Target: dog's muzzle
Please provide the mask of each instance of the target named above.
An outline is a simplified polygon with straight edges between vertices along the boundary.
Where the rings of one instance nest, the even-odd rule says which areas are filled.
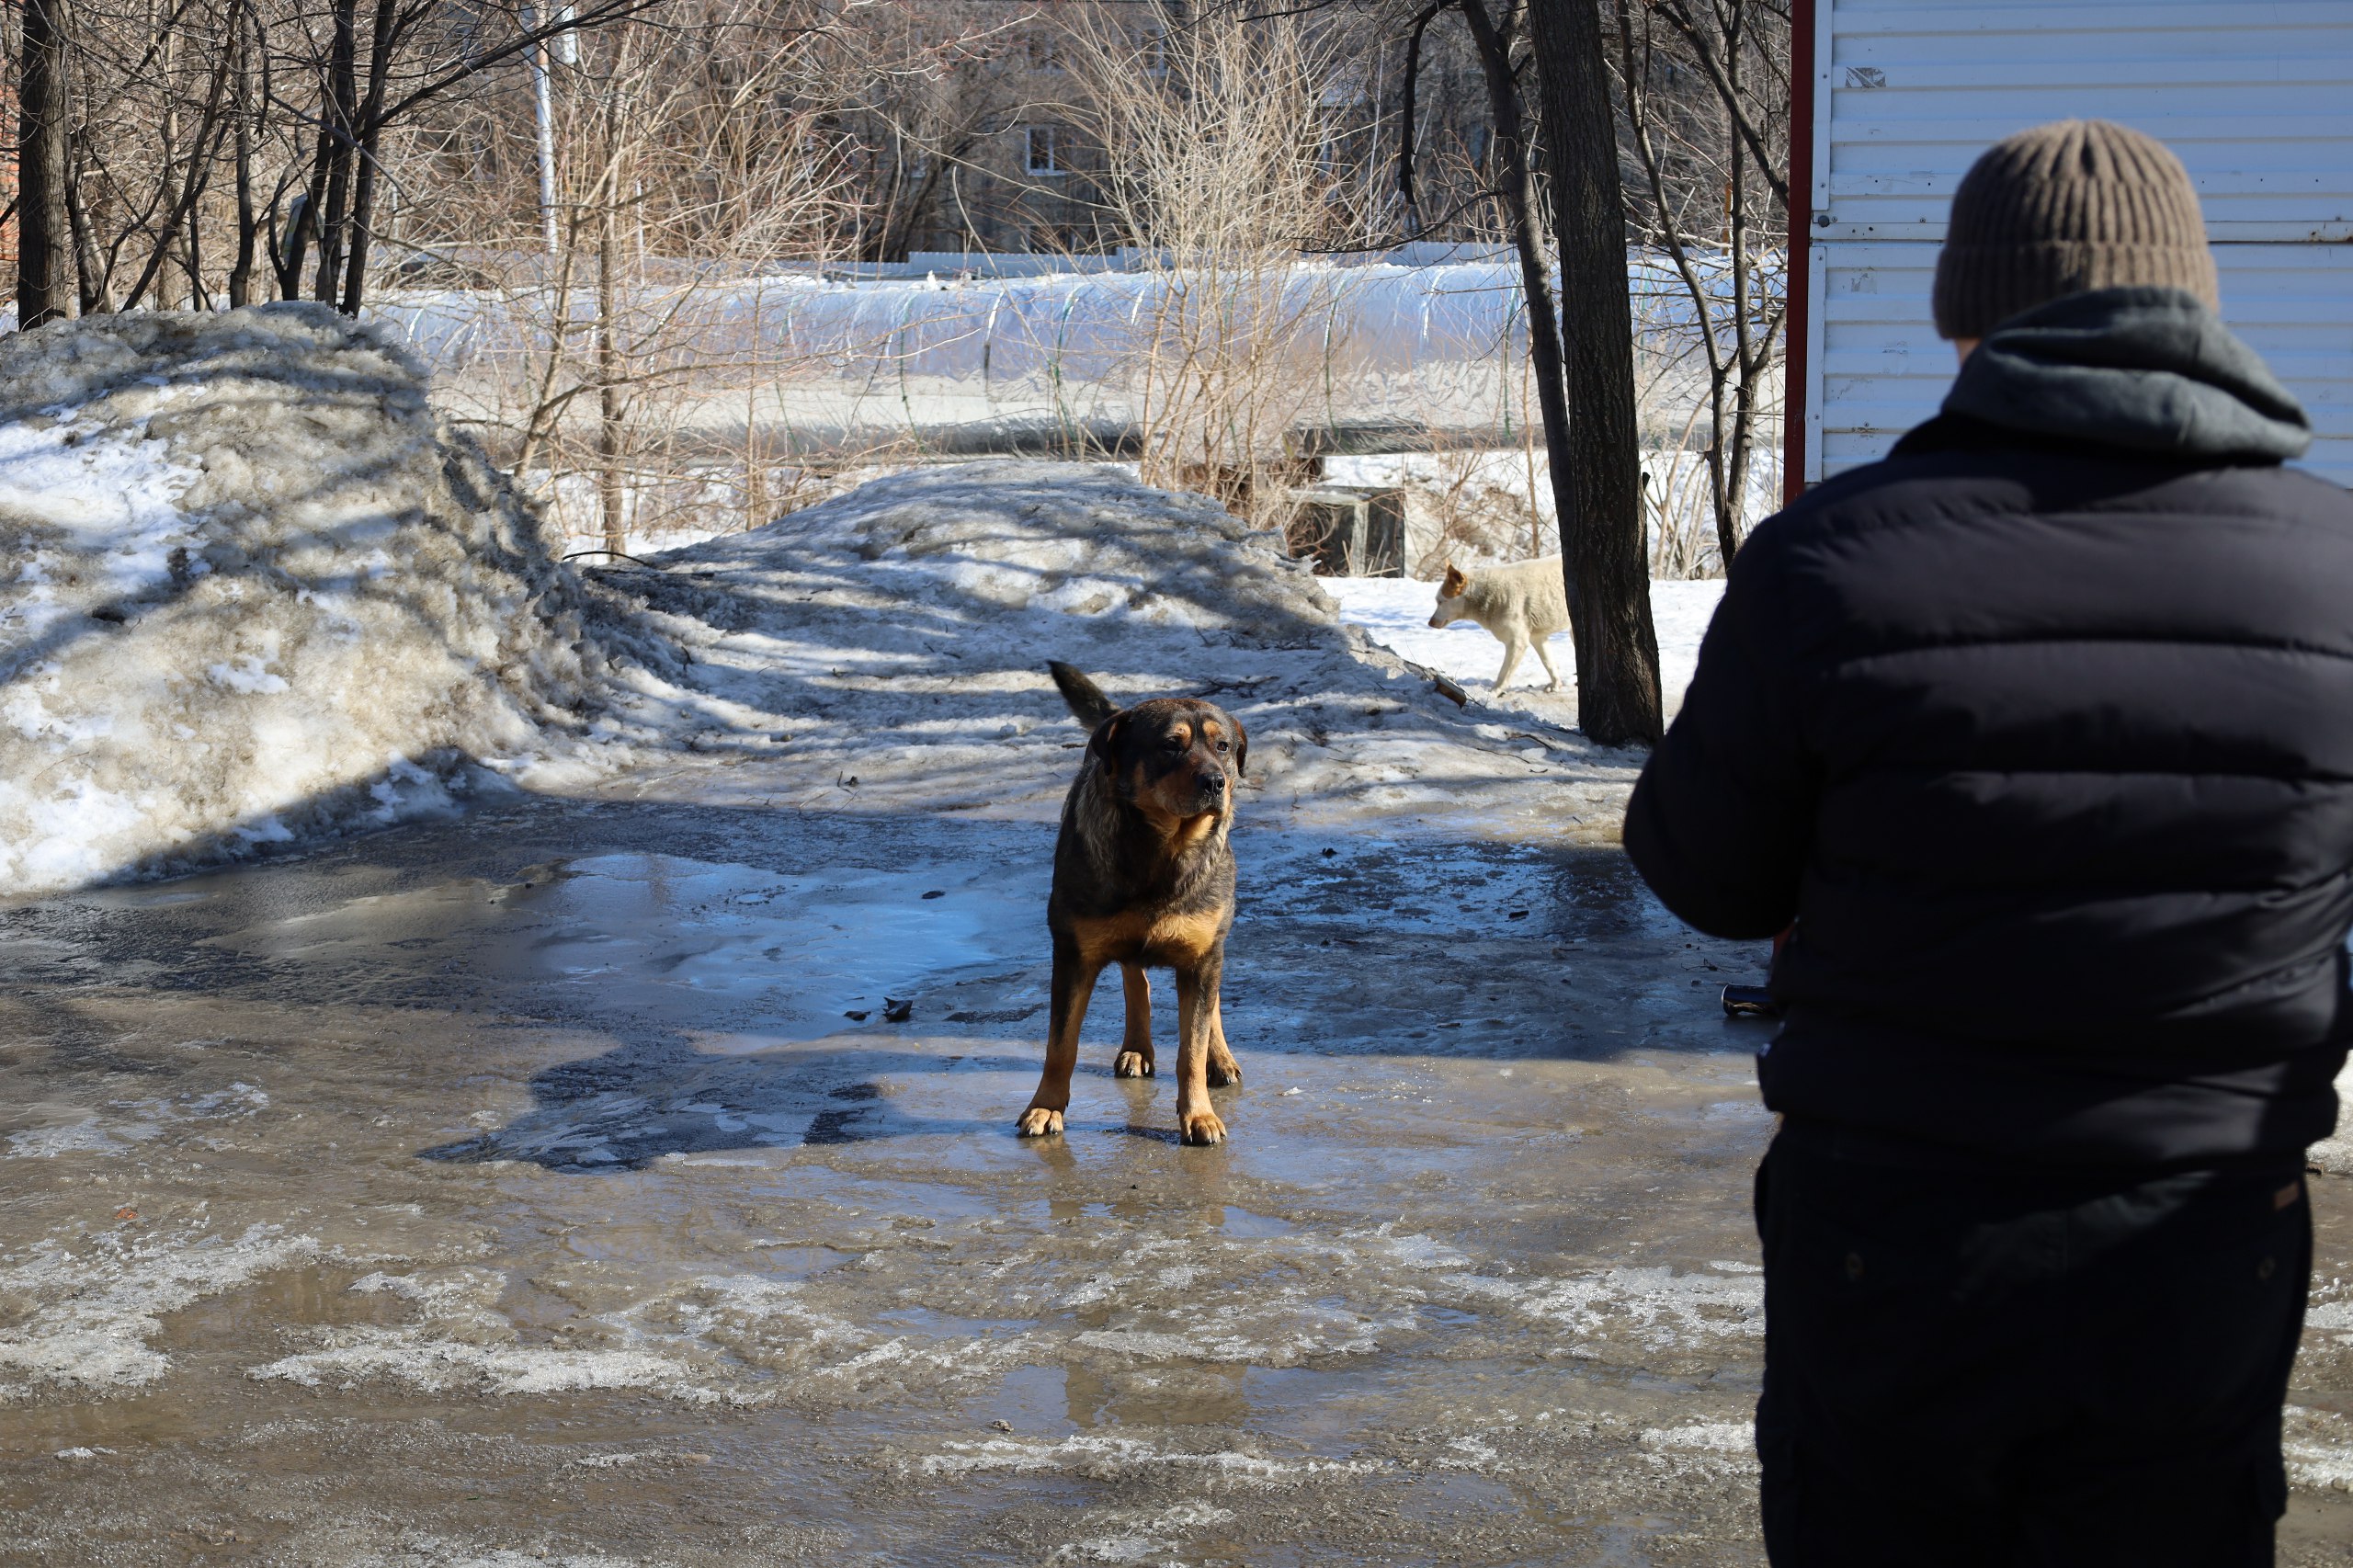
[[[1191,810],[1202,812],[1222,812],[1229,799],[1229,780],[1222,771],[1205,771],[1195,777]]]

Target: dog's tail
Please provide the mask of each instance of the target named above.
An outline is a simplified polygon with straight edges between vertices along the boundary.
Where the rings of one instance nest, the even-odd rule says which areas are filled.
[[[1091,732],[1118,710],[1117,705],[1084,673],[1073,665],[1058,661],[1048,661],[1048,667],[1055,684],[1075,717]]]

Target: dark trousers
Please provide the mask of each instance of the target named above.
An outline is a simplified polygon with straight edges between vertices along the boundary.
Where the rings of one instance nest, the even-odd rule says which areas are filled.
[[[2268,1565],[2286,1490],[2280,1453],[2281,1405],[2302,1325],[2313,1235],[2299,1159],[2157,1176],[1926,1167],[1857,1154],[1833,1129],[1791,1125],[1777,1137],[1757,1176],[1757,1214],[1766,1261],[1767,1365],[1757,1419],[1766,1544],[1775,1567],[2219,1568]]]

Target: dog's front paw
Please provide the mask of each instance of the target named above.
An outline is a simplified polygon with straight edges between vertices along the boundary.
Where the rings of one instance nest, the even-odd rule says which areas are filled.
[[[1206,1082],[1211,1088],[1239,1085],[1243,1081],[1243,1074],[1238,1063],[1231,1060],[1221,1062],[1213,1059],[1209,1062],[1206,1072]]]
[[[1226,1136],[1226,1127],[1215,1112],[1205,1110],[1186,1115],[1181,1118],[1181,1140],[1185,1144],[1207,1146],[1222,1142]]]
[[[1152,1056],[1133,1051],[1120,1051],[1115,1061],[1115,1076],[1122,1078],[1150,1077],[1154,1075],[1154,1061]]]
[[[1039,1107],[1031,1107],[1026,1110],[1017,1122],[1018,1135],[1025,1137],[1043,1137],[1062,1134],[1064,1128],[1064,1113],[1061,1110]]]

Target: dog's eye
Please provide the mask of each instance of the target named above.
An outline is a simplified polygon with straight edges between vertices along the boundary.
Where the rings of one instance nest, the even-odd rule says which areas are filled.
[[[1221,754],[1225,754],[1231,752],[1231,746],[1229,743],[1221,740],[1217,744],[1217,751]]]

